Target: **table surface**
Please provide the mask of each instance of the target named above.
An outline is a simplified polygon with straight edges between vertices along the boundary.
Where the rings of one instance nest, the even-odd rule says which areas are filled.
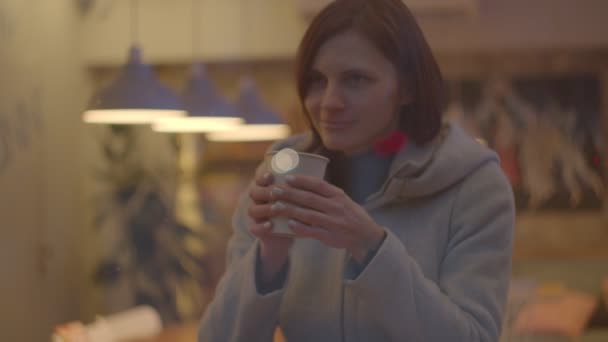
[[[196,342],[199,322],[191,322],[178,325],[166,326],[158,337],[147,339],[140,339],[131,342]],[[279,328],[275,331],[274,342],[286,342]]]

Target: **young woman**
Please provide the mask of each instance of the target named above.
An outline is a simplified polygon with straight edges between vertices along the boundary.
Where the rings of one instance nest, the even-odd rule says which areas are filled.
[[[327,155],[331,160],[326,180],[295,176],[286,186],[276,187],[263,164],[247,193],[240,202],[234,216],[234,233],[229,243],[227,269],[204,316],[198,341],[271,341],[275,328],[279,325],[288,341],[498,341],[500,335],[510,273],[514,207],[511,189],[494,154],[464,133],[459,127],[442,123],[444,92],[440,71],[414,18],[401,0],[337,0],[324,9],[312,22],[301,42],[297,65],[297,88],[311,131],[309,135],[295,136],[276,144],[273,149],[290,148]],[[272,235],[272,216],[287,216],[296,239]]]

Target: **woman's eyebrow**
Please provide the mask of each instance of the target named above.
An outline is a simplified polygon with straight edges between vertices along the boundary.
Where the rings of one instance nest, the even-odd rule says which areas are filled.
[[[366,69],[355,67],[350,67],[352,68],[348,68],[341,71],[342,74],[353,73],[368,73]]]
[[[352,68],[345,69],[340,72],[340,75],[349,75],[358,74],[362,76],[372,77],[374,76],[374,72],[368,69],[356,67],[352,67]]]

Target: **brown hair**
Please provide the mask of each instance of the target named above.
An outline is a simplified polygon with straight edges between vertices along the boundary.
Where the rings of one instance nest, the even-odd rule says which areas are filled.
[[[303,37],[298,50],[296,66],[296,81],[299,98],[308,123],[314,134],[313,149],[323,148],[319,134],[315,129],[304,105],[311,77],[310,72],[318,51],[323,43],[337,34],[350,30],[360,33],[376,46],[387,59],[392,62],[399,74],[398,76],[401,87],[406,87],[411,97],[411,102],[402,109],[400,121],[400,129],[419,145],[425,144],[434,138],[439,132],[445,100],[445,90],[441,73],[429,46],[413,16],[402,0],[336,0],[328,5],[314,18]]]

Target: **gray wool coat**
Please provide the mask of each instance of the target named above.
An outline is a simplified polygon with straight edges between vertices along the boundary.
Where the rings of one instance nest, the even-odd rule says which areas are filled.
[[[499,165],[497,155],[470,137],[457,125],[445,124],[438,138],[423,147],[409,142],[394,157],[386,179],[379,191],[369,196],[363,205],[374,220],[386,230],[387,236],[369,263],[360,272],[350,272],[352,261],[346,250],[330,248],[315,240],[302,239],[295,242],[290,253],[287,276],[282,288],[262,295],[255,281],[256,261],[258,242],[248,231],[248,196],[243,196],[234,215],[233,226],[234,232],[227,249],[227,268],[219,284],[214,298],[206,310],[199,329],[199,341],[227,342],[231,341],[270,342],[278,324],[289,342],[312,341],[375,341],[455,342],[498,341],[502,325],[510,274],[515,212],[511,188]],[[299,148],[307,138],[296,136],[276,144],[274,150],[286,147]]]

